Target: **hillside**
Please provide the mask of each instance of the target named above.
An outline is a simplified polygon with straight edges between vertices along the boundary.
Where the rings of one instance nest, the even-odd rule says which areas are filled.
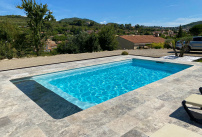
[[[30,20],[26,17],[18,15],[8,15],[4,16],[0,16],[0,22],[6,21],[15,25],[20,26],[26,26],[27,25],[27,21]]]
[[[0,16],[0,23],[4,21],[6,21],[18,26],[27,26],[27,21],[30,20],[26,17],[19,15],[7,15],[5,16]],[[72,17],[74,18],[69,18],[61,19],[61,20],[56,22],[57,25],[60,22],[64,23],[68,23],[72,25],[73,25],[75,24],[71,24],[74,22],[80,20],[83,22],[95,22],[95,24],[99,25],[97,24],[100,24],[94,21],[89,19],[82,18]],[[196,25],[201,24],[202,24],[202,21],[196,21],[198,22],[193,22],[182,26],[183,28],[188,29]],[[149,28],[155,28],[157,27],[151,26],[144,26],[142,27]],[[161,27],[164,29],[169,29],[172,27]],[[113,23],[108,23],[111,24],[115,24]],[[173,26],[172,28],[174,28]]]
[[[181,26],[184,28],[190,28],[196,25],[202,24],[202,21],[196,21],[198,22],[193,22],[189,24]]]
[[[92,20],[88,19],[83,18],[85,19],[74,17],[73,18],[69,18],[61,19],[60,22],[64,22],[71,23],[78,20],[81,20],[85,22],[93,22],[98,23]]]
[[[0,22],[8,22],[18,26],[25,26],[27,25],[27,21],[30,20],[26,17],[18,15],[7,15],[5,16],[0,16]],[[87,22],[95,22],[95,24],[99,24],[98,23],[94,21],[89,19],[85,19],[74,17],[72,18],[66,18],[59,21],[60,22],[66,23],[64,22],[66,22],[70,24],[74,22],[75,21],[82,20],[80,21]],[[57,21],[56,24],[58,23]]]

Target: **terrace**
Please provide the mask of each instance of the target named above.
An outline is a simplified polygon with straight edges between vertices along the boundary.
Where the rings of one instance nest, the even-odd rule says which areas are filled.
[[[116,136],[131,137],[129,136],[143,137],[149,136],[162,127],[167,123],[171,123],[190,130],[202,135],[202,126],[194,122],[190,121],[188,116],[182,107],[181,102],[191,94],[195,94],[198,93],[198,89],[201,85],[202,77],[202,64],[198,62],[187,62],[150,57],[158,57],[168,55],[167,51],[165,52],[159,52],[159,50],[148,50],[144,53],[140,50],[139,52],[129,51],[131,55],[125,56],[120,56],[121,51],[79,54],[75,55],[64,55],[52,57],[43,57],[6,61],[1,61],[0,71],[0,80],[0,135],[5,136],[85,136],[89,137],[94,136],[102,136],[107,137]],[[160,61],[192,65],[192,67],[145,86],[112,99],[90,108],[79,112],[69,116],[67,111],[68,105],[66,101],[46,89],[41,90],[36,84],[35,89],[39,94],[35,96],[29,96],[29,92],[26,92],[30,85],[24,87],[18,88],[13,84],[11,80],[14,79],[54,72],[70,69],[124,60],[133,58]],[[144,56],[151,56],[149,57],[142,57]]]

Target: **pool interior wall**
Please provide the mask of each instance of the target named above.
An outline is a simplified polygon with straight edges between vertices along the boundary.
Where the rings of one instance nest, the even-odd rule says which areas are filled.
[[[110,99],[121,95],[146,85],[178,72],[187,68],[191,67],[191,65],[187,65],[170,63],[160,62],[138,59],[131,59],[133,60],[128,60],[98,65],[76,69],[64,71],[42,75],[32,77],[24,79],[11,80],[15,85],[31,99],[36,103],[51,116],[56,119],[60,119],[78,112],[82,110],[106,101]]]

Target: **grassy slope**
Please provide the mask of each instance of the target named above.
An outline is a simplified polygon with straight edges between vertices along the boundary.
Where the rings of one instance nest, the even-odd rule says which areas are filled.
[[[7,16],[0,16],[0,22],[4,22],[2,21],[7,22],[8,22],[18,26],[27,26],[27,22],[29,19],[25,17],[16,15],[9,15]]]

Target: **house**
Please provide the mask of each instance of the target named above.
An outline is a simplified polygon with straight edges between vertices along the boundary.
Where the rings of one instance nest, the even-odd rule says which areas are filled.
[[[49,52],[55,48],[57,48],[57,46],[56,42],[51,40],[52,39],[47,39],[45,49],[46,52]]]
[[[174,31],[170,30],[168,30],[168,36],[173,37],[174,35]]]
[[[116,39],[118,40],[120,49],[136,49],[137,47],[144,46],[147,44],[156,43],[160,43],[165,42],[165,39],[160,37],[156,37],[152,35],[122,35],[124,36],[120,36]]]
[[[166,32],[163,30],[161,31],[154,31],[153,34],[154,35],[157,37],[161,36],[160,35],[160,34],[164,34]]]

